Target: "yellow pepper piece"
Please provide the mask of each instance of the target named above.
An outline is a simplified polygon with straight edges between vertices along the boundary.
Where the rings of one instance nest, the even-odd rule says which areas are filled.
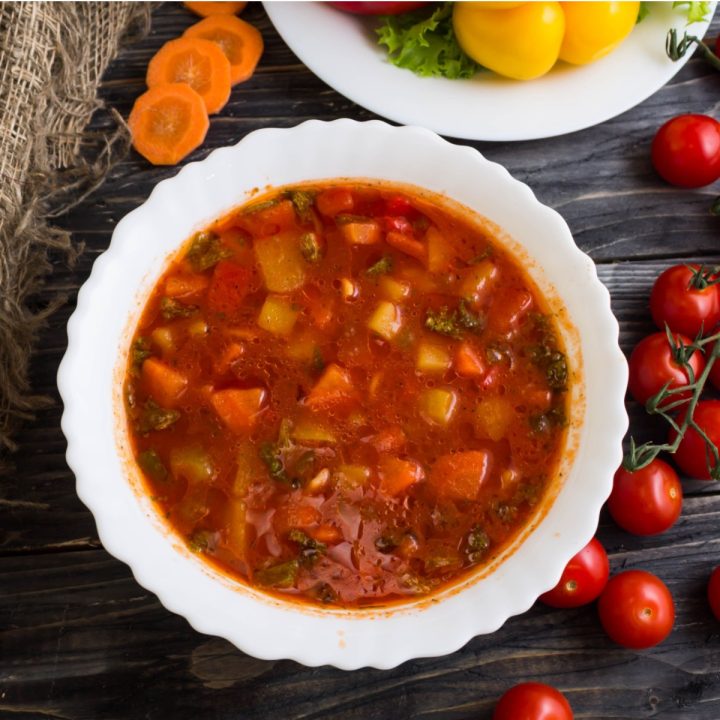
[[[479,64],[501,75],[520,80],[534,79],[547,73],[557,61],[565,29],[565,17],[559,2],[528,2],[509,9],[487,9],[484,2],[456,2],[453,11],[453,24],[456,37],[462,49]]]
[[[636,24],[640,2],[565,2],[561,3],[565,15],[566,29],[559,56],[564,61],[578,65],[592,63],[610,53],[630,34]]]

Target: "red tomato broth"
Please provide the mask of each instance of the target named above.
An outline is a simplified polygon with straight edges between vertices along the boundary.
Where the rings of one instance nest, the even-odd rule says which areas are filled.
[[[556,477],[564,441],[568,392],[549,387],[545,352],[563,352],[555,319],[528,274],[488,231],[456,211],[408,191],[357,183],[323,182],[294,188],[313,192],[332,187],[328,202],[313,202],[308,211],[288,213],[283,189],[251,202],[211,225],[204,237],[217,236],[206,262],[192,261],[197,234],[164,273],[150,297],[136,331],[126,381],[130,435],[148,490],[174,530],[214,565],[231,576],[283,598],[348,607],[379,605],[426,596],[479,570],[495,559],[532,520]],[[302,282],[293,279],[294,266],[278,280],[298,286],[285,292],[267,292],[255,248],[269,237],[292,236],[297,243],[310,231],[322,255],[318,263],[302,258]],[[458,338],[426,329],[427,313],[459,312],[459,287],[484,263],[494,266],[492,289],[464,302],[463,311],[484,317],[484,329],[461,328]],[[390,341],[367,329],[368,320],[383,301],[400,308],[401,329]],[[447,427],[431,422],[420,398],[429,391],[452,392],[452,418]],[[436,273],[427,271],[428,257],[417,258],[418,243],[427,243],[429,228],[436,228],[451,250]],[[258,317],[269,294],[282,300],[281,315],[296,319],[280,333],[258,327]],[[342,225],[369,221],[381,226],[378,242],[352,244]],[[141,428],[148,406],[159,395],[172,416],[164,429]],[[420,342],[436,351],[434,372],[421,372],[416,368]],[[159,373],[143,371],[146,355],[166,365],[170,382],[150,386]],[[328,370],[345,389],[317,395],[318,383]],[[240,398],[238,422],[224,421],[227,396]],[[388,245],[381,238],[390,231],[406,234],[411,242]],[[460,347],[473,358],[472,373],[455,359]],[[393,258],[390,273],[367,275],[387,257]],[[266,461],[282,460],[274,480],[261,456],[264,447]],[[217,283],[226,277],[238,279],[224,293]],[[169,287],[179,308],[163,300]],[[255,416],[245,407],[261,397]]]

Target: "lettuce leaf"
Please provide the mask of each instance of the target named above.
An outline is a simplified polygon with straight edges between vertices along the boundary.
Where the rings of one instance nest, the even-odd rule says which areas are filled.
[[[679,8],[684,10],[687,15],[688,24],[705,21],[710,11],[710,2],[700,1],[685,1],[673,2],[673,8]]]
[[[451,79],[463,79],[472,77],[480,67],[477,63],[467,56],[460,47],[455,37],[452,25],[452,2],[444,2],[429,14],[427,9],[381,18],[382,24],[377,28],[378,44],[386,46],[390,62],[399,67],[406,68],[423,77],[445,77]]]

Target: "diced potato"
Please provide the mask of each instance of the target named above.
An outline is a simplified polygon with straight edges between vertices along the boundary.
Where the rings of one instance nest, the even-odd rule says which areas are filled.
[[[188,384],[188,379],[184,374],[154,357],[149,357],[143,363],[141,372],[143,380],[150,395],[163,407],[174,407],[184,392]]]
[[[380,488],[383,493],[392,497],[396,497],[406,493],[412,485],[424,479],[425,475],[423,468],[419,463],[413,460],[404,460],[389,456],[381,457],[379,462]]]
[[[340,288],[343,299],[347,302],[353,301],[358,297],[359,291],[357,284],[352,280],[348,278],[342,278],[340,282]]]
[[[475,413],[475,430],[478,437],[498,441],[505,437],[515,415],[514,407],[506,397],[496,395],[483,398],[478,404]]]
[[[362,465],[342,464],[336,468],[335,475],[338,483],[342,486],[349,488],[364,486],[369,480],[371,473],[370,468]]]
[[[310,445],[335,444],[337,441],[336,435],[321,423],[313,418],[307,418],[300,420],[294,424],[290,434],[292,439],[301,444]]]
[[[299,288],[305,283],[305,270],[306,264],[303,258],[298,235],[293,230],[268,237],[255,240],[254,249],[266,287],[272,292],[289,292]]]
[[[490,455],[485,451],[468,451],[444,455],[438,458],[432,468],[428,480],[429,484],[439,496],[459,500],[476,500],[488,474],[490,462]]]
[[[259,327],[273,334],[280,335],[287,335],[291,333],[296,323],[299,312],[288,298],[280,295],[268,295],[260,311],[257,322]]]
[[[265,474],[265,467],[258,455],[257,448],[249,441],[243,441],[240,445],[237,454],[237,469],[230,489],[230,493],[233,497],[242,498],[246,497],[251,484],[258,479],[264,478]]]
[[[347,370],[336,364],[332,363],[327,366],[319,379],[306,398],[306,404],[314,409],[323,407],[327,407],[344,403],[357,397],[357,393],[350,374]]]
[[[361,222],[350,222],[342,224],[340,228],[343,238],[349,243],[355,245],[366,245],[378,243],[381,238],[381,230],[380,225],[375,221],[369,220]]]
[[[454,260],[454,251],[452,246],[435,226],[430,226],[427,231],[425,236],[427,247],[427,258],[428,270],[433,273],[439,273],[447,271],[452,265]]]
[[[386,301],[381,301],[378,305],[368,321],[368,327],[373,331],[388,341],[393,339],[398,333],[402,326],[402,319],[401,312],[398,306]]]
[[[254,426],[257,416],[265,404],[267,393],[264,388],[237,389],[231,388],[215,392],[210,396],[211,403],[217,414],[228,428],[234,432],[240,434],[249,432]]]
[[[228,502],[228,522],[226,535],[224,544],[237,559],[244,560],[247,548],[246,545],[247,542],[246,503],[243,499],[237,498],[230,498]]]
[[[207,483],[215,476],[215,468],[210,456],[200,445],[188,445],[173,448],[170,453],[169,461],[171,472],[175,478],[184,478],[190,484],[200,484]]]
[[[495,284],[498,277],[498,271],[496,266],[491,260],[486,259],[462,271],[462,276],[457,288],[457,294],[476,305],[482,304],[488,297]]]
[[[425,269],[415,265],[408,265],[398,269],[398,273],[401,278],[409,283],[410,286],[414,291],[422,293],[429,293],[438,292],[440,286],[433,277]]]
[[[175,352],[177,348],[175,342],[173,331],[168,327],[162,326],[154,329],[151,334],[151,341],[160,348],[161,352],[165,355]]]
[[[198,319],[191,322],[188,326],[188,332],[191,336],[195,337],[199,337],[207,334],[208,330],[208,326],[206,321],[202,319]]]
[[[379,284],[380,291],[385,298],[395,303],[398,303],[409,297],[411,289],[408,283],[390,276],[386,275],[380,277]]]
[[[425,390],[420,396],[420,409],[421,413],[425,419],[435,424],[442,425],[447,425],[452,418],[455,412],[457,404],[457,399],[455,394],[452,390],[439,388]]]
[[[443,373],[449,369],[452,363],[452,358],[448,349],[444,346],[428,342],[421,342],[418,348],[416,363],[416,369],[422,373],[433,374],[439,374]]]
[[[289,357],[298,361],[310,362],[313,358],[318,348],[317,340],[313,334],[305,334],[298,337],[294,337],[292,341],[287,347],[286,352]]]

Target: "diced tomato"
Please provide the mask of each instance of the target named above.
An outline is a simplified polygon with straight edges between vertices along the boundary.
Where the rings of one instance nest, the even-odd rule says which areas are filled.
[[[339,543],[344,539],[341,531],[333,525],[327,524],[323,524],[310,532],[311,535],[314,539],[327,545],[331,545]]]
[[[352,211],[354,207],[354,201],[351,189],[339,187],[322,191],[317,196],[315,202],[317,208],[320,213],[328,217],[334,217],[341,213],[347,213]]]
[[[231,388],[212,393],[210,400],[214,410],[229,429],[238,434],[248,433],[253,427],[260,412],[265,404],[267,393],[264,388],[237,389]]]
[[[242,309],[244,300],[249,290],[250,271],[246,268],[231,261],[223,260],[215,266],[207,295],[207,305],[209,310],[216,313],[221,313],[227,316],[232,316]]]
[[[306,530],[316,525],[320,522],[321,516],[320,512],[312,506],[295,504],[289,504],[279,507],[273,516],[273,525],[276,531],[280,535],[286,535],[288,531],[294,528]]]
[[[364,245],[375,244],[379,242],[381,238],[381,230],[379,224],[375,221],[370,220],[359,222],[349,222],[341,225],[340,229],[344,239],[349,243],[355,245]]]
[[[408,235],[412,235],[413,231],[413,227],[409,220],[406,217],[398,215],[399,216],[388,216],[382,218],[383,227],[386,232],[396,232]]]
[[[240,214],[236,218],[236,225],[256,237],[265,237],[297,227],[296,215],[293,203],[289,200],[282,200],[266,208],[252,212]]]
[[[414,209],[409,199],[401,195],[395,195],[385,200],[385,211],[388,216],[405,216],[414,210]]]
[[[507,334],[516,329],[524,317],[531,309],[533,305],[533,299],[530,293],[524,290],[507,297],[502,297],[502,302],[495,301],[493,304],[493,311],[489,316],[489,326],[491,330],[500,334]]]
[[[357,392],[349,372],[335,363],[331,363],[327,366],[319,379],[306,398],[306,404],[314,409],[323,408],[344,404],[357,398]]]
[[[174,407],[184,392],[188,384],[187,376],[169,365],[153,357],[149,357],[142,363],[142,377],[148,392],[161,407]]]
[[[472,346],[467,343],[463,342],[458,347],[455,353],[455,370],[460,376],[472,378],[479,378],[484,376],[486,372],[486,366],[481,356]]]
[[[396,497],[404,493],[413,485],[418,482],[423,480],[425,476],[424,470],[420,464],[413,460],[403,460],[393,457],[385,456],[380,459],[379,464],[380,483],[379,487],[382,492],[392,497]]]
[[[485,375],[480,382],[480,387],[484,390],[488,391],[497,388],[503,380],[506,374],[506,369],[500,365],[493,365]]]
[[[426,262],[427,254],[427,250],[424,243],[407,234],[392,231],[387,233],[386,238],[386,242],[391,246],[412,257],[416,258],[422,262]]]
[[[196,295],[205,290],[209,284],[209,280],[207,276],[200,274],[184,275],[172,275],[166,280],[165,287],[165,296],[173,298],[186,297]]]
[[[245,352],[245,346],[240,343],[232,343],[226,347],[215,363],[215,369],[217,373],[221,375],[227,373],[230,369],[234,362],[238,360]]]
[[[406,445],[407,439],[403,429],[399,426],[391,426],[377,433],[369,438],[369,441],[379,453],[396,453],[402,451]]]
[[[490,461],[489,453],[482,451],[468,451],[444,455],[438,458],[434,464],[430,473],[429,482],[438,496],[456,500],[465,500],[472,501],[477,499],[483,484],[488,476]]]

